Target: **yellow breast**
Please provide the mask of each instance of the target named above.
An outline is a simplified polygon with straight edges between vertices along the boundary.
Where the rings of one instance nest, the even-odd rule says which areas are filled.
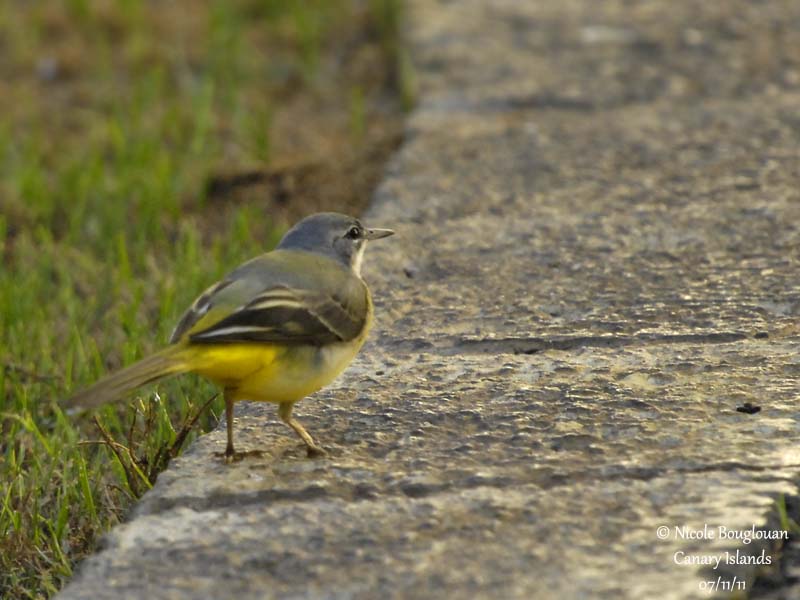
[[[331,382],[343,371],[356,355],[363,343],[363,339],[344,343],[338,343],[321,348],[304,346],[290,349],[277,357],[271,364],[243,379],[238,385],[235,398],[253,400],[277,402],[294,402],[320,389]]]
[[[349,342],[341,342],[320,347],[312,346],[295,346],[281,347],[273,344],[247,343],[221,345],[196,345],[192,347],[191,370],[233,391],[234,400],[281,402],[295,402],[330,383],[345,369],[359,351],[366,337],[366,331],[358,338]]]

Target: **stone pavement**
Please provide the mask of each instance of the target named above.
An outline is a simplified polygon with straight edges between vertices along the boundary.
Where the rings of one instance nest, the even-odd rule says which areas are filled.
[[[771,542],[719,540],[719,526],[736,531],[775,531],[767,521],[778,493],[795,494],[800,466],[800,369],[798,241],[800,218],[800,2],[786,1],[412,0],[409,29],[421,92],[407,129],[407,138],[376,195],[368,222],[397,229],[399,235],[369,249],[365,276],[375,293],[378,323],[359,359],[335,385],[298,404],[296,413],[332,456],[308,461],[297,439],[278,422],[272,406],[239,407],[236,438],[243,449],[263,448],[267,454],[227,467],[211,456],[224,446],[224,429],[203,437],[165,472],[126,522],[110,534],[102,551],[87,561],[59,598],[664,598],[710,597],[708,589],[748,591],[760,567],[736,562],[770,559]],[[681,563],[699,557],[722,557],[717,569]],[[762,409],[753,415],[735,410],[747,402]]]

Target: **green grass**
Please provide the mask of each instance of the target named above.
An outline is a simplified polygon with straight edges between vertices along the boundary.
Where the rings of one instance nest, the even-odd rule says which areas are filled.
[[[276,124],[290,107],[307,99],[332,109],[334,127],[323,121],[318,128],[336,133],[342,146],[362,144],[375,117],[371,109],[376,91],[388,87],[380,77],[344,76],[334,68],[338,41],[354,28],[372,31],[386,72],[395,72],[390,92],[407,104],[412,94],[397,31],[397,1],[257,0],[151,3],[140,0],[73,0],[61,3],[0,3],[0,279],[0,536],[0,597],[37,598],[52,596],[71,574],[76,561],[92,550],[98,535],[123,517],[131,502],[149,488],[159,471],[192,437],[216,424],[222,401],[213,399],[214,387],[190,375],[140,392],[128,406],[103,408],[97,419],[67,417],[57,402],[108,372],[163,346],[179,313],[210,283],[245,259],[273,247],[287,223],[273,217],[258,193],[240,195],[234,200],[204,197],[208,181],[221,171],[269,168],[272,160],[299,151],[276,136]]]

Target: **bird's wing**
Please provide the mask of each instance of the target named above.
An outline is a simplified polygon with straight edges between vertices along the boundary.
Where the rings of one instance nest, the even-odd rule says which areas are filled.
[[[276,342],[287,344],[323,344],[354,339],[362,332],[368,317],[368,301],[366,287],[360,279],[335,264],[304,264],[303,260],[293,256],[288,267],[273,257],[250,263],[205,291],[181,318],[171,339],[177,341],[185,337],[192,343]],[[306,275],[309,271],[316,276],[312,279]]]
[[[365,315],[355,314],[340,297],[282,286],[277,286],[265,290],[250,302],[206,328],[196,328],[188,334],[191,343],[276,342],[291,344],[313,344],[318,345],[340,341],[348,341],[358,336],[363,328]]]

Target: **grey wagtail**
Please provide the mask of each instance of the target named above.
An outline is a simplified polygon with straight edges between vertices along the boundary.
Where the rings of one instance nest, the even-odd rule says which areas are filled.
[[[234,402],[241,400],[278,402],[280,418],[303,440],[310,456],[325,454],[305,429],[291,414],[295,402],[328,384],[345,369],[363,345],[372,321],[373,306],[369,290],[359,274],[367,242],[392,235],[393,230],[365,228],[357,219],[339,213],[320,213],[305,218],[286,233],[275,250],[244,263],[201,294],[181,317],[165,349],[103,379],[66,401],[66,407],[91,408],[122,399],[135,388],[179,373],[196,372],[224,388],[227,428],[226,460],[234,460],[233,426]]]

